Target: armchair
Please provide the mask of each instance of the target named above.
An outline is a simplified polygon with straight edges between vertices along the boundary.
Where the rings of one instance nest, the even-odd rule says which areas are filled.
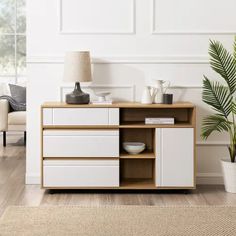
[[[3,145],[5,148],[6,144],[6,132],[11,131],[20,131],[24,132],[24,143],[26,143],[26,111],[16,111],[10,112],[10,108],[8,100],[2,99],[0,101],[0,132],[3,132]]]

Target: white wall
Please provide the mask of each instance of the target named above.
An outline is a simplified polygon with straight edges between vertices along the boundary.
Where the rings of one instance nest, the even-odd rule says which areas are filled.
[[[226,136],[213,135],[206,143],[199,138],[201,118],[209,112],[208,107],[201,102],[201,90],[203,74],[207,75],[211,78],[217,78],[217,75],[212,72],[208,63],[208,50],[209,38],[222,41],[228,49],[232,50],[233,36],[236,32],[235,10],[236,4],[235,0],[149,0],[32,0],[28,0],[27,5],[27,35],[28,73],[29,81],[28,90],[27,127],[28,133],[26,183],[39,183],[40,167],[40,106],[44,101],[53,100],[59,100],[61,96],[60,89],[63,71],[63,56],[65,51],[72,50],[90,50],[93,57],[94,69],[94,84],[99,84],[117,95],[122,94],[128,99],[140,100],[141,92],[145,83],[152,79],[161,77],[172,82],[171,90],[175,96],[175,100],[187,100],[197,104],[197,145],[198,167],[198,183],[222,183],[219,159],[227,155],[226,145],[228,140]]]

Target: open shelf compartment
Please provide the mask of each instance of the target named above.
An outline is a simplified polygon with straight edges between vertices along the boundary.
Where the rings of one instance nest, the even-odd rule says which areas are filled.
[[[131,159],[136,158],[141,158],[154,159],[155,157],[155,129],[151,128],[142,129],[134,128],[122,128],[124,129],[120,129],[120,158],[124,158],[126,159],[130,157]],[[141,142],[145,144],[146,146],[145,150],[141,153],[136,155],[132,155],[126,152],[123,148],[123,143],[126,142]]]
[[[139,179],[135,178],[131,178],[129,179],[122,179],[121,181],[120,188],[123,189],[154,189],[155,187],[154,180],[152,178],[146,179],[141,178]]]
[[[145,125],[145,118],[174,118],[175,120],[175,124],[173,125],[193,125],[195,121],[194,120],[194,108],[172,108],[170,105],[170,108],[163,108],[159,109],[153,108],[120,108],[120,125],[123,126],[133,126],[131,125],[138,126]]]
[[[123,188],[136,189],[140,189],[155,188],[155,159],[120,159],[120,187]]]
[[[155,128],[147,128],[143,129],[135,128],[124,128],[120,130],[120,187],[126,189],[124,188],[131,189],[145,189],[149,188],[150,189],[155,188],[155,145]],[[140,142],[145,143],[146,149],[142,153],[133,155],[126,152],[123,148],[123,142]]]

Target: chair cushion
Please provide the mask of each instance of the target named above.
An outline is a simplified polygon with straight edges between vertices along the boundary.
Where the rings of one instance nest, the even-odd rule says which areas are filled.
[[[26,101],[26,87],[21,86],[13,84],[9,84],[9,86],[12,98],[18,102],[19,103],[24,103],[25,105]]]
[[[10,112],[8,115],[8,124],[11,125],[25,125],[26,123],[26,112],[24,111],[17,111],[15,112]]]

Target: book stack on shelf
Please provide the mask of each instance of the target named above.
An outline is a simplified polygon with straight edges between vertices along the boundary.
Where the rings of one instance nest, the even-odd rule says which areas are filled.
[[[156,117],[158,118],[145,118],[145,124],[167,124],[165,125],[169,124],[167,125],[171,124],[174,124],[175,122],[174,118],[168,117],[164,118],[160,118]]]

